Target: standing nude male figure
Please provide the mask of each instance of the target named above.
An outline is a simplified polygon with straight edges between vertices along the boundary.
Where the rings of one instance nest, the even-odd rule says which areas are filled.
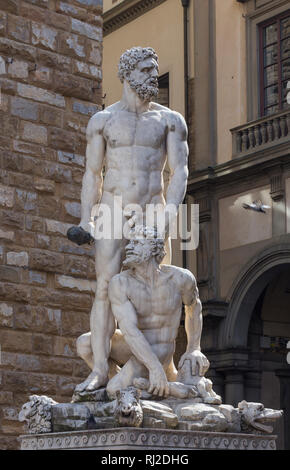
[[[187,336],[187,346],[186,351],[180,359],[179,365],[180,369],[185,361],[189,361],[192,375],[202,378],[209,367],[209,362],[200,349],[200,343],[202,328],[202,308],[195,279],[190,271],[170,265],[160,265],[165,255],[164,240],[157,238],[157,233],[153,228],[136,225],[134,229],[135,235],[125,247],[126,257],[122,264],[125,270],[113,277],[109,284],[109,296],[114,317],[118,321],[119,329],[113,334],[110,361],[121,367],[118,373],[111,378],[107,385],[107,391],[110,397],[114,398],[117,392],[133,385],[139,388],[143,388],[154,395],[165,396],[170,395],[179,397],[180,392],[187,394],[192,387],[175,382],[176,378],[172,373],[170,367],[175,350],[175,344],[179,328],[182,310],[182,302],[185,306],[185,328]],[[92,352],[90,343],[91,333],[85,333],[78,340],[78,353],[90,366],[92,362]],[[215,396],[214,392],[210,393]]]
[[[125,52],[121,57],[119,65],[119,77],[123,85],[123,94],[120,101],[97,113],[90,119],[87,131],[86,170],[83,179],[81,198],[81,228],[88,232],[92,208],[99,203],[106,204],[114,212],[114,197],[122,198],[122,203],[118,210],[122,211],[129,204],[138,204],[145,213],[146,204],[174,205],[177,210],[185,195],[188,174],[187,163],[188,154],[187,129],[184,119],[180,114],[153,102],[158,93],[158,59],[154,49],[135,47]],[[108,361],[112,336],[115,330],[115,320],[111,311],[108,295],[108,286],[112,277],[120,271],[127,241],[124,237],[119,239],[97,239],[95,243],[96,251],[96,276],[97,282],[95,299],[90,316],[91,344],[93,355],[93,363],[92,372],[86,380],[77,386],[76,391],[97,389],[108,382]],[[164,193],[163,170],[167,159],[171,175],[166,195]],[[104,179],[102,173],[104,165],[106,169]],[[123,214],[123,224],[127,221]]]

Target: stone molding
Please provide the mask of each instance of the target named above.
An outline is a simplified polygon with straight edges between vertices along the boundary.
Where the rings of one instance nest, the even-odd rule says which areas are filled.
[[[103,26],[103,33],[104,37],[123,26],[130,22],[134,20],[145,13],[154,8],[165,2],[167,0],[126,0],[119,5],[114,8],[106,12],[103,16],[104,23]]]
[[[36,435],[24,435],[20,436],[21,446],[21,450],[49,450],[64,449],[75,450],[79,449],[108,450],[134,449],[151,450],[200,450],[204,449],[221,450],[275,450],[276,446],[275,441],[277,437],[272,435],[267,436],[231,433],[202,432],[192,431],[178,431],[159,429],[154,430],[150,429],[124,428],[117,428],[115,429],[109,429],[63,433],[56,433]]]

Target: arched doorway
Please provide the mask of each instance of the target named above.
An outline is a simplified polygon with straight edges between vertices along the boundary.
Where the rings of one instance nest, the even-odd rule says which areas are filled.
[[[279,436],[277,444],[279,448],[285,448],[290,449],[290,365],[286,362],[287,352],[287,343],[290,339],[290,244],[278,246],[274,246],[255,257],[250,265],[246,266],[233,287],[229,301],[229,311],[220,335],[220,346],[224,349],[233,349],[242,348],[246,351],[247,365],[242,372],[242,386],[239,381],[239,394],[243,393],[245,399],[249,401],[261,401],[267,407],[284,410],[284,419],[276,426],[275,431]],[[232,388],[236,385],[231,384]]]

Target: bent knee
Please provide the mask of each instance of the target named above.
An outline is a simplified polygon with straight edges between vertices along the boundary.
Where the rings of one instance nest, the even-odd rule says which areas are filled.
[[[76,343],[76,347],[78,355],[82,356],[91,352],[91,333],[89,332],[90,333],[86,333],[77,338]]]
[[[99,279],[97,280],[96,291],[96,298],[99,300],[107,300],[108,296],[108,293],[109,281],[105,279]]]

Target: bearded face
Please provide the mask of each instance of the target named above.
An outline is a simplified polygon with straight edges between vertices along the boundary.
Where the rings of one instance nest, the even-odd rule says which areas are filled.
[[[129,73],[126,79],[131,87],[137,94],[142,101],[151,101],[158,96],[158,63],[152,58],[150,58],[139,62],[134,70]]]
[[[134,239],[129,242],[125,249],[126,257],[123,263],[124,268],[125,267],[131,268],[149,260],[153,255],[154,248],[150,241],[143,239],[138,240]]]

